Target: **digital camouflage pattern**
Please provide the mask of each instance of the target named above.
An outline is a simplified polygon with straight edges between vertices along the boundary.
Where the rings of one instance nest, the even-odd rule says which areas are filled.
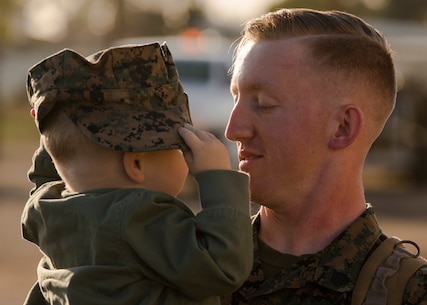
[[[231,295],[222,297],[222,305],[284,305],[299,305],[303,304],[318,305],[330,305],[334,304],[351,305],[352,294],[359,272],[364,262],[374,248],[386,238],[379,228],[372,206],[368,206],[367,210],[345,231],[323,250],[315,254],[301,256],[297,262],[283,269],[270,278],[264,278],[259,248],[257,239],[259,227],[259,217],[254,220],[254,260],[253,269],[248,279],[239,290]],[[427,268],[422,268],[412,277],[407,286],[403,304],[410,305],[427,305]]]
[[[187,97],[179,80],[179,76],[171,54],[166,44],[161,45],[157,42],[149,44],[113,47],[99,52],[85,58],[73,50],[65,49],[39,62],[28,71],[27,92],[30,104],[35,110],[38,129],[43,131],[43,121],[55,105],[61,105],[69,118],[79,127],[82,132],[95,142],[118,151],[146,151],[168,149],[185,148],[185,144],[176,130],[186,123],[191,123]]]

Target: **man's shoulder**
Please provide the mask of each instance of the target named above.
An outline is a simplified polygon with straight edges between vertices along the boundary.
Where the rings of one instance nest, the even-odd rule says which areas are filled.
[[[406,302],[405,304],[411,305],[422,304],[427,304],[427,260],[425,260],[425,265],[417,270],[411,277],[406,286],[404,298]]]

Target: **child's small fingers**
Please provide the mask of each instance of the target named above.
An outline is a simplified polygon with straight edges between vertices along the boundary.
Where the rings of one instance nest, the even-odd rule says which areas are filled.
[[[185,127],[180,127],[178,130],[178,131],[180,135],[186,143],[191,149],[192,144],[196,141],[198,140],[198,138],[195,134],[194,132]]]

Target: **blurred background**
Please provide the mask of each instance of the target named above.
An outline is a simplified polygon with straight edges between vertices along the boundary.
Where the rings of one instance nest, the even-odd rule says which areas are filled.
[[[233,103],[228,88],[229,77],[227,71],[231,62],[233,44],[246,20],[280,7],[303,7],[325,10],[343,10],[360,16],[383,32],[394,50],[399,83],[399,91],[396,109],[381,136],[372,149],[365,166],[366,199],[374,204],[383,227],[388,234],[416,240],[423,248],[422,255],[427,256],[427,22],[427,1],[423,0],[262,0],[73,0],[0,0],[0,295],[0,304],[21,304],[36,277],[35,272],[40,253],[34,246],[22,240],[20,234],[20,215],[31,185],[26,178],[26,172],[31,164],[31,155],[38,145],[38,135],[30,115],[25,89],[27,70],[42,59],[64,48],[70,48],[86,56],[102,49],[121,44],[166,41],[173,54],[190,101],[190,106],[195,125],[210,130],[227,143],[234,161],[236,158],[235,145],[224,140],[223,133]],[[190,179],[181,196],[190,201],[197,198],[193,191],[194,187]]]

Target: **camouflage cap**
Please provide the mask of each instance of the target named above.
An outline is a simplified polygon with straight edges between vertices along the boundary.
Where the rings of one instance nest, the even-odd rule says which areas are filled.
[[[60,103],[68,117],[92,140],[104,146],[120,151],[145,151],[184,148],[185,144],[176,130],[186,123],[191,123],[187,97],[179,80],[178,73],[171,54],[165,42],[162,46],[156,42],[151,44],[122,46],[106,49],[85,58],[72,50],[65,49],[39,62],[28,71],[27,92],[30,104],[35,109],[37,126],[42,133],[43,121],[53,108]]]

